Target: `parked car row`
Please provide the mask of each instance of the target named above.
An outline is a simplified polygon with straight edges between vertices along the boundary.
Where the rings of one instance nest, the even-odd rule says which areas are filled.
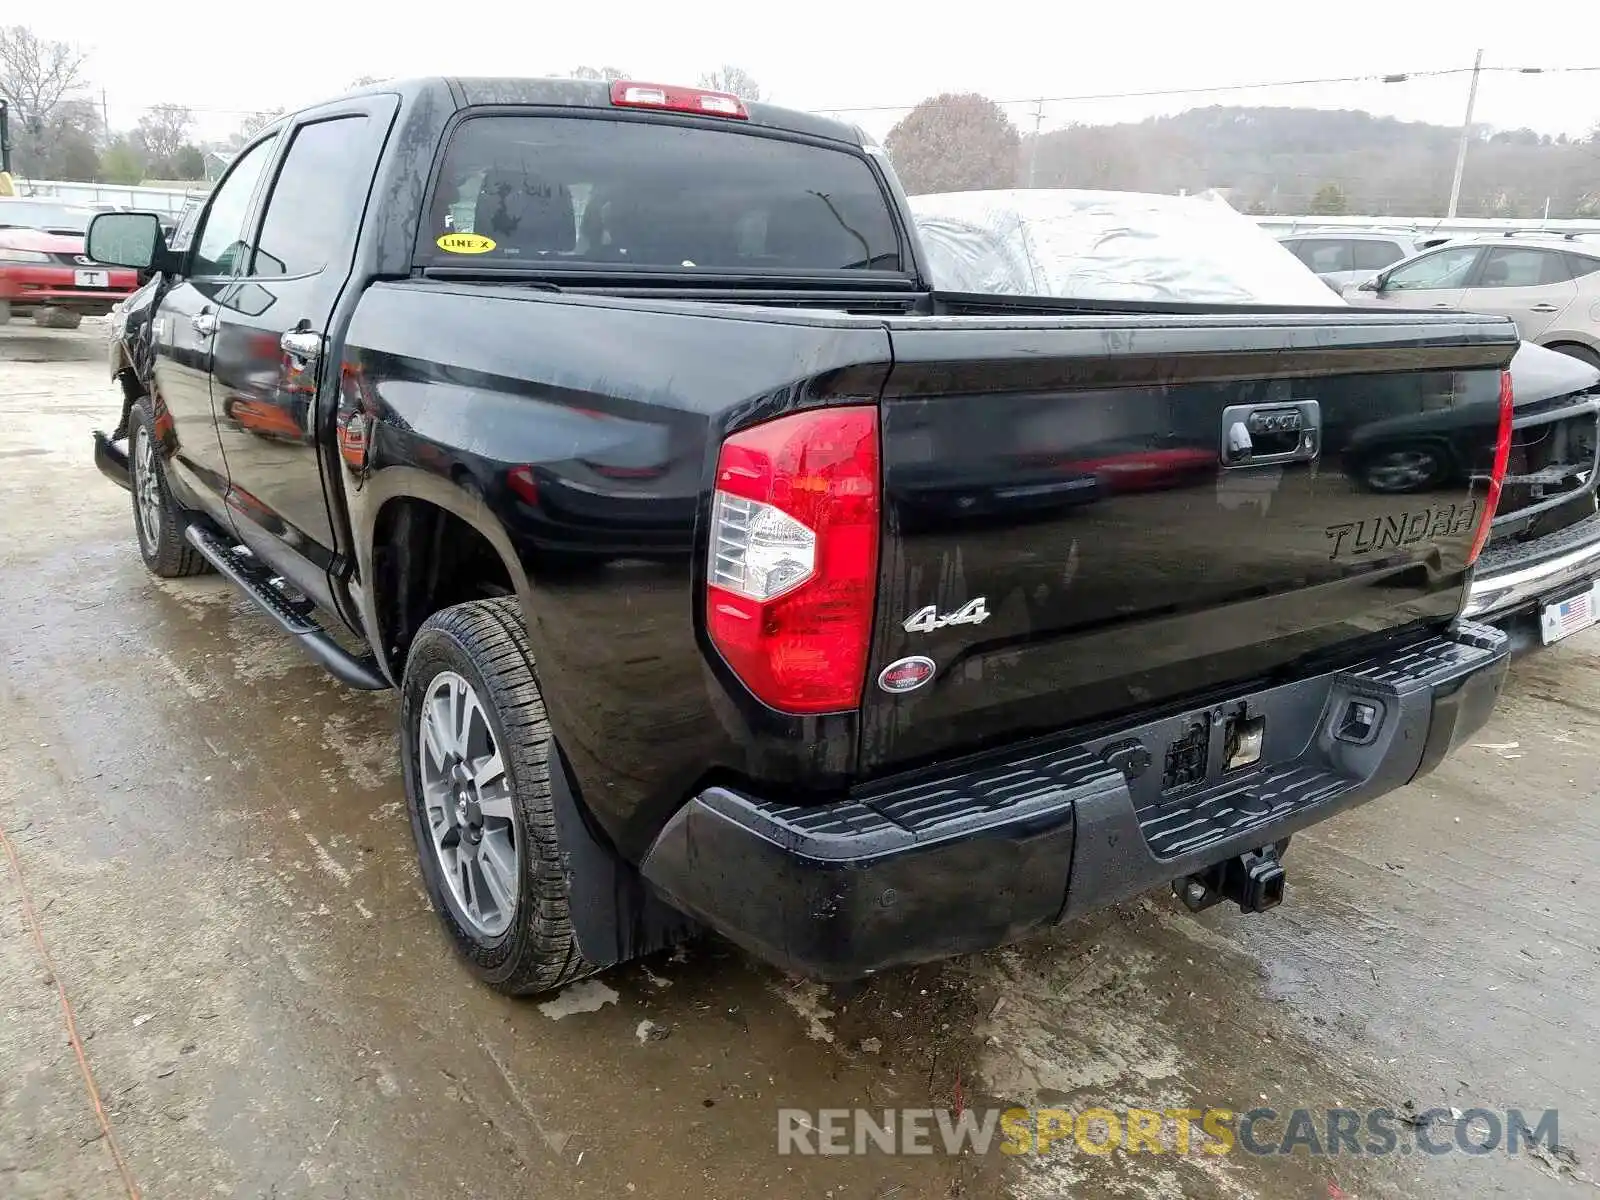
[[[1506,316],[1516,321],[1522,337],[1600,367],[1600,241],[1583,241],[1576,235],[1528,234],[1477,237],[1469,241],[1449,242],[1406,259],[1364,280],[1346,285],[1341,293],[1348,302],[1359,305],[1409,309],[1438,308]]]
[[[0,324],[14,316],[32,315],[38,324],[55,327],[75,328],[84,316],[104,315],[138,287],[137,272],[97,263],[87,256],[84,243],[88,224],[101,209],[28,198],[0,197]]]

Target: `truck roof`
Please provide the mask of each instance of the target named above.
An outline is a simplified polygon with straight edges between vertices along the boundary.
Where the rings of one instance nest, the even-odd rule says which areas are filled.
[[[348,94],[397,93],[409,99],[443,83],[460,107],[496,105],[579,107],[612,110],[611,85],[606,81],[565,78],[517,77],[451,77],[433,76],[384,81],[354,90]],[[834,140],[858,146],[868,145],[871,141],[858,126],[831,118],[760,102],[745,102],[749,118],[742,124]],[[707,117],[713,121],[727,118]]]

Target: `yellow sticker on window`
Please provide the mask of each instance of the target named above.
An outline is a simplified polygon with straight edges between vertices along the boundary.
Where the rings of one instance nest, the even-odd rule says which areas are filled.
[[[447,233],[436,239],[436,245],[445,252],[456,254],[480,254],[496,249],[496,242],[487,236],[471,233]]]

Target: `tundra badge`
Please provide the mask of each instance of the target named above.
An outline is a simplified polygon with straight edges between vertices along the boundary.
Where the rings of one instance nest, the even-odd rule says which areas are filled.
[[[920,609],[903,622],[903,628],[909,633],[924,633],[951,625],[968,624],[981,624],[989,618],[985,598],[980,596],[968,602],[955,612],[940,614],[936,605],[929,605]]]

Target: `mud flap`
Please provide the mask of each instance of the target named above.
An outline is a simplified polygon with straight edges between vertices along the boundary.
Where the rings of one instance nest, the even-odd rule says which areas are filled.
[[[696,936],[701,930],[697,923],[662,900],[630,865],[594,835],[579,808],[564,759],[553,739],[549,743],[548,759],[552,802],[567,884],[570,916],[578,948],[586,960],[601,968],[637,958]]]

